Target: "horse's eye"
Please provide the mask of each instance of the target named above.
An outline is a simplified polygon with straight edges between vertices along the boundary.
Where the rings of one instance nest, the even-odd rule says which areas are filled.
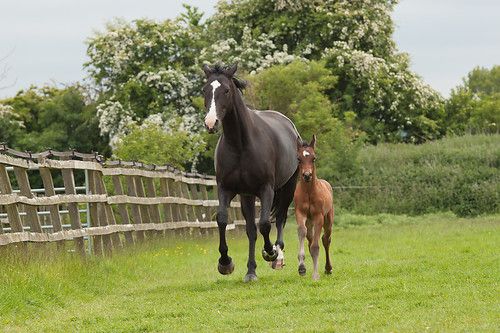
[[[316,158],[315,156],[313,159],[313,163],[316,159]]]
[[[224,92],[227,96],[229,93],[229,89],[226,88]]]

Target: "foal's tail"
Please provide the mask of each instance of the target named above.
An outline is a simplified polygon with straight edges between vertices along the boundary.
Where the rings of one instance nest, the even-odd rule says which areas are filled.
[[[287,215],[288,209],[290,205],[293,200],[297,179],[298,171],[298,167],[295,172],[285,185],[275,191],[274,197],[271,210],[271,215],[270,220],[281,219],[285,220]]]

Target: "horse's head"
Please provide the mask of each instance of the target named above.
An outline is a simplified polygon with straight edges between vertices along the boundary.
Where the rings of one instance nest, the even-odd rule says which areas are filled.
[[[309,144],[307,142],[303,141],[299,138],[297,140],[297,156],[299,163],[299,171],[300,177],[302,177],[304,181],[309,182],[312,180],[315,174],[315,169],[314,162],[316,158],[315,153],[315,149],[316,137],[314,134],[311,141]]]
[[[209,132],[214,132],[219,122],[221,122],[229,111],[233,109],[234,103],[234,95],[239,93],[238,89],[243,89],[245,84],[244,82],[234,77],[234,75],[237,69],[237,65],[235,64],[228,67],[223,67],[220,65],[216,65],[212,67],[205,65],[203,66],[203,70],[206,76],[207,81],[203,88],[204,101],[207,112],[205,119],[205,125]]]

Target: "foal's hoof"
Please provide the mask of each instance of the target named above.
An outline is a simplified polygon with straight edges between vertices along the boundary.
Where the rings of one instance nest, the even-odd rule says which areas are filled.
[[[269,254],[264,248],[262,251],[262,255],[264,259],[265,260],[269,262],[276,260],[278,256],[278,251],[276,251],[273,247],[273,250],[271,254]]]
[[[219,262],[218,265],[218,270],[220,274],[224,275],[228,275],[234,272],[234,264],[231,259],[229,263],[230,264],[224,265]]]
[[[300,266],[299,264],[298,271],[299,275],[301,276],[305,276],[306,272],[306,268],[305,265],[301,264]]]
[[[250,274],[246,274],[243,280],[245,284],[246,283],[256,281],[258,280],[257,276],[254,274],[248,273]]]

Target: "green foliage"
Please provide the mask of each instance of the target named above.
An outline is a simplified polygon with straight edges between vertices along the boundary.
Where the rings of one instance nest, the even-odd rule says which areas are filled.
[[[477,67],[470,72],[464,80],[463,84],[452,90],[450,98],[447,101],[445,106],[446,114],[446,128],[449,133],[458,134],[463,134],[468,132],[475,133],[500,133],[500,66],[496,65],[489,69]]]
[[[10,146],[16,149],[37,152],[50,148],[57,150],[67,150],[71,148],[83,152],[98,151],[102,154],[109,155],[109,149],[106,138],[100,136],[96,114],[95,104],[87,101],[82,87],[73,86],[61,89],[50,87],[39,88],[33,87],[27,90],[19,92],[16,96],[0,101],[0,107],[9,110],[8,117],[0,116],[0,122],[9,122],[8,127],[0,129],[1,139]]]
[[[261,257],[257,257],[259,281],[252,285],[244,284],[241,280],[246,271],[248,240],[244,233],[227,232],[230,253],[235,263],[235,273],[222,277],[217,271],[217,236],[193,240],[175,236],[147,242],[115,253],[112,258],[90,258],[84,261],[67,253],[49,251],[46,244],[25,244],[30,253],[20,258],[14,254],[20,247],[0,248],[0,320],[2,330],[8,332],[217,332],[282,331],[305,332],[421,332],[426,331],[461,332],[496,331],[500,325],[496,287],[500,279],[498,267],[498,245],[500,241],[499,215],[465,220],[452,215],[436,215],[416,217],[382,215],[370,216],[336,213],[335,226],[331,251],[334,265],[333,276],[322,276],[319,282],[310,281],[311,258],[306,255],[307,277],[300,277],[296,271],[298,242],[294,220],[290,220],[285,229],[287,267],[280,271],[273,271]],[[324,265],[324,252],[321,248],[320,265]],[[352,224],[365,224],[357,228]]]
[[[460,216],[473,216],[481,214],[500,212],[500,135],[476,135],[442,139],[438,141],[417,146],[401,144],[382,144],[377,146],[364,148],[359,155],[360,172],[353,176],[345,177],[338,185],[352,185],[367,186],[367,188],[335,190],[335,196],[341,207],[360,213],[371,214],[380,212],[414,214],[421,214],[442,211],[452,211]]]
[[[133,125],[128,135],[124,136],[118,144],[114,152],[116,158],[129,161],[140,161],[149,164],[163,165],[168,164],[183,170],[188,169],[186,165],[187,161],[195,161],[196,156],[204,150],[202,138],[198,135],[193,135],[186,131],[179,128],[179,120],[167,130],[154,123],[146,123],[142,126]]]

